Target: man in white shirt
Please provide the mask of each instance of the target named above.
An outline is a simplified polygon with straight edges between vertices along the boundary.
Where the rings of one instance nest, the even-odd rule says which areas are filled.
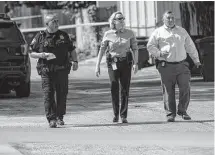
[[[175,122],[176,112],[175,87],[176,82],[179,88],[179,101],[177,113],[179,115],[185,120],[190,120],[191,118],[186,112],[189,104],[190,98],[190,80],[191,74],[189,68],[189,63],[185,60],[188,53],[191,58],[197,67],[197,68],[201,66],[200,60],[199,59],[198,52],[191,38],[185,29],[181,27],[175,25],[175,19],[174,14],[170,11],[164,12],[163,19],[164,25],[156,29],[152,34],[149,39],[147,46],[148,51],[156,58],[158,63],[157,68],[161,76],[162,87],[163,89],[164,106],[167,116],[167,122]]]

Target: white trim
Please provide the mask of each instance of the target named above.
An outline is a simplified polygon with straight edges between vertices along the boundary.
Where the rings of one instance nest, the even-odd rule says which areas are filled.
[[[34,16],[30,16],[16,17],[10,19],[12,20],[21,20],[35,18],[42,17],[42,15],[35,15]]]
[[[79,27],[84,26],[98,26],[105,25],[109,25],[109,23],[107,22],[98,22],[96,23],[89,23],[81,24],[71,25],[67,25],[59,26],[59,29],[67,29]],[[46,27],[40,27],[38,28],[33,28],[25,29],[21,29],[21,32],[33,32],[42,31],[46,29]]]

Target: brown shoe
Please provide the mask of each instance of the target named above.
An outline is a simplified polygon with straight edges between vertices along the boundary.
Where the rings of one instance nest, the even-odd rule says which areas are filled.
[[[56,128],[57,127],[56,120],[51,120],[49,123],[49,127],[52,128]]]
[[[185,120],[191,120],[191,118],[186,112],[182,112],[178,111],[177,114],[181,116],[183,116],[181,117]]]

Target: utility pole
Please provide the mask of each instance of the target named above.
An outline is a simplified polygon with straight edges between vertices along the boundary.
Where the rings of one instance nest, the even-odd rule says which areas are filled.
[[[4,13],[4,6],[5,2],[4,1],[0,1],[0,13]]]

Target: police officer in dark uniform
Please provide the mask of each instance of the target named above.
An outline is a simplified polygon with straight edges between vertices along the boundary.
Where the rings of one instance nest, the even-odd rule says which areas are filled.
[[[42,81],[42,87],[44,94],[44,101],[46,116],[50,127],[54,129],[57,125],[64,125],[63,117],[66,112],[66,103],[68,91],[68,75],[73,65],[73,70],[77,70],[78,66],[77,55],[74,49],[75,48],[67,33],[58,29],[59,25],[58,24],[58,20],[56,15],[50,14],[45,17],[45,22],[47,26],[46,30],[38,33],[32,41],[31,46],[32,51],[30,55],[33,58],[38,58],[37,67],[38,74],[41,75]],[[55,93],[56,95],[56,102],[55,99]]]

